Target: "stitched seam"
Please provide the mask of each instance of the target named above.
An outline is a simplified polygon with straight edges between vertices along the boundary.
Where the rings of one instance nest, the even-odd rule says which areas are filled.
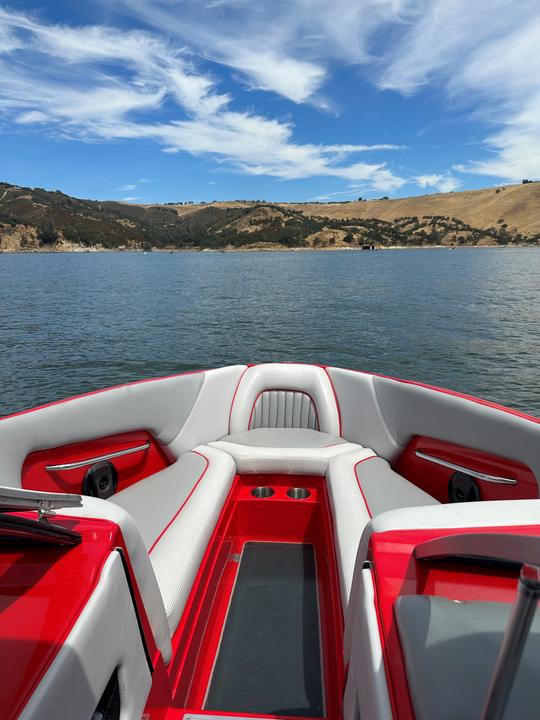
[[[242,380],[245,374],[252,366],[248,365],[241,374],[238,380],[233,396],[229,413],[229,418],[228,429],[229,435],[231,432],[231,423],[233,408],[237,393],[239,389]]]
[[[374,455],[367,458],[360,460],[355,464],[354,469],[355,478],[359,489],[363,499],[370,518],[373,518],[372,513],[358,478],[357,467],[362,463],[368,460],[376,458],[378,456]]]
[[[206,466],[186,498],[182,504],[173,517],[159,535],[150,548],[148,552],[150,554],[154,549],[169,528],[176,519],[187,503],[207,471],[210,463],[208,458],[201,453],[194,450],[190,451],[198,455],[203,458],[206,462]]]
[[[342,422],[341,411],[337,395],[334,384],[330,375],[328,371],[328,367],[324,365],[324,371],[330,383],[332,390],[337,411],[338,417],[339,435],[342,436]]]

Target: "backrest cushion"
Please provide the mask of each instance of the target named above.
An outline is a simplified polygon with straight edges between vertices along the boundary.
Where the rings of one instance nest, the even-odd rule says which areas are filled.
[[[262,427],[295,428],[313,429],[336,435],[340,435],[340,425],[339,412],[332,385],[324,368],[307,365],[280,363],[272,363],[249,367],[242,376],[238,385],[231,410],[230,425],[230,432],[234,433]]]
[[[265,390],[258,397],[253,407],[248,429],[269,428],[295,428],[319,430],[318,414],[314,403],[310,396],[305,392],[290,390]]]

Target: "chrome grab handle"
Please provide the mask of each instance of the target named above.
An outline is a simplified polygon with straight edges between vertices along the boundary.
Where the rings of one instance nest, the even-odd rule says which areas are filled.
[[[488,474],[473,470],[427,454],[416,449],[415,456],[426,461],[469,475],[475,478],[489,483],[511,485],[516,485],[518,480]]]
[[[69,463],[53,465],[47,465],[45,468],[46,471],[54,471],[71,470],[76,469],[94,464],[98,462],[111,460],[115,458],[120,457],[147,450],[151,444],[149,441],[141,445],[125,449],[80,461]]]
[[[532,623],[540,597],[540,568],[536,565],[524,564],[519,576],[517,597],[507,625],[488,690],[482,714],[482,720],[502,720],[505,712]]]

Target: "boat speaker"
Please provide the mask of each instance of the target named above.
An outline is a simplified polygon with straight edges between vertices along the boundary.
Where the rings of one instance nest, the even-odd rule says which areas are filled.
[[[448,487],[448,492],[449,502],[454,503],[480,501],[480,492],[477,484],[471,476],[461,472],[455,472],[450,479]]]
[[[116,490],[118,483],[118,477],[116,469],[110,462],[103,461],[94,464],[88,470],[84,478],[83,483],[82,494],[103,499],[106,499],[113,495]]]

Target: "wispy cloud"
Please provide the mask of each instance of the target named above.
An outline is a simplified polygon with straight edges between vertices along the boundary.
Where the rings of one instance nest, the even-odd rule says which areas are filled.
[[[494,0],[472,3],[468,0],[410,0],[408,21],[401,40],[382,60],[378,83],[381,87],[411,94],[431,83],[436,83],[444,88],[452,101],[470,109],[472,116],[501,129],[492,131],[480,144],[479,151],[490,151],[484,159],[460,165],[462,171],[517,180],[529,176],[538,177],[540,164],[540,55],[540,6],[536,0],[520,0],[518,5],[510,0]]]
[[[106,0],[108,7],[113,5],[133,14],[149,25],[188,44],[204,57],[239,71],[248,86],[274,92],[295,102],[310,101],[319,104],[318,93],[328,76],[328,64],[335,60],[353,64],[363,63],[373,59],[367,45],[371,36],[384,23],[399,17],[400,12],[411,0],[333,0],[332,4],[325,0],[277,0],[255,3],[251,0],[213,0],[207,3],[202,17],[200,0],[185,0],[181,3],[169,0]]]
[[[118,188],[118,191],[123,192],[135,190],[137,186],[137,184],[127,184]]]
[[[434,188],[439,192],[445,193],[454,191],[461,186],[461,181],[453,176],[449,173],[443,174],[435,174],[421,175],[414,178],[415,181],[418,186],[425,189],[430,188]]]
[[[346,145],[302,144],[295,141],[293,123],[263,116],[252,111],[232,111],[230,94],[220,93],[214,79],[194,64],[192,55],[151,32],[120,30],[106,26],[75,27],[46,24],[29,15],[0,9],[0,23],[3,29],[0,46],[0,113],[20,124],[46,124],[58,134],[85,139],[153,139],[169,152],[186,152],[196,155],[212,155],[215,161],[227,164],[244,173],[288,179],[322,176],[369,182],[376,189],[392,191],[406,182],[382,162],[357,162],[353,156],[359,152],[397,149],[392,145]],[[160,112],[166,103],[175,108],[177,119],[163,123]],[[299,65],[297,76],[310,76],[305,67]],[[305,93],[299,89],[298,100]],[[283,67],[284,78],[289,71]],[[156,16],[161,17],[158,6]]]
[[[411,96],[435,85],[451,103],[489,127],[476,146],[476,155],[454,167],[455,172],[482,174],[512,180],[538,176],[540,164],[540,7],[537,0],[493,0],[471,4],[470,0],[301,0],[205,0],[93,0],[107,8],[107,16],[125,29],[128,17],[145,29],[123,31],[111,25],[73,26],[46,23],[36,15],[0,8],[0,119],[14,123],[20,133],[31,127],[60,136],[88,140],[152,140],[168,153],[186,152],[245,174],[266,175],[285,180],[319,176],[366,184],[371,191],[392,192],[406,185],[405,170],[397,172],[386,154],[403,149],[390,141],[363,145],[361,136],[342,144],[326,141],[301,142],[291,115],[275,117],[242,104],[245,93],[236,92],[239,87],[280,95],[294,111],[301,102],[321,108],[332,108],[332,82],[340,67],[351,66],[379,88]],[[438,167],[415,179],[420,187],[446,191],[459,187],[459,179]],[[223,75],[230,80],[224,90]]]

